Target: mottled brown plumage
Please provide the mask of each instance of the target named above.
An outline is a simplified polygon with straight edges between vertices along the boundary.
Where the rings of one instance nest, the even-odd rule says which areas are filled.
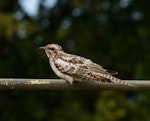
[[[87,59],[83,57],[71,54],[65,53],[61,47],[62,46],[60,46],[56,44],[49,44],[44,47],[40,47],[40,49],[44,49],[48,58],[53,71],[57,74],[56,75],[63,79],[64,79],[71,84],[73,83],[75,77],[76,78],[83,79],[85,80],[98,81],[106,83],[120,83],[131,86],[133,84],[128,83],[117,78],[113,76],[111,76],[117,74],[117,72],[111,71],[109,71],[103,68],[99,65],[93,62],[89,59]]]

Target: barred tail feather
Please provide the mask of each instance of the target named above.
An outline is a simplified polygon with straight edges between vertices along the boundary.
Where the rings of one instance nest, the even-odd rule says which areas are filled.
[[[107,74],[100,74],[100,76],[101,76],[108,79],[113,82],[115,83],[119,83],[130,86],[134,87],[134,85],[132,84],[117,78],[111,75]]]

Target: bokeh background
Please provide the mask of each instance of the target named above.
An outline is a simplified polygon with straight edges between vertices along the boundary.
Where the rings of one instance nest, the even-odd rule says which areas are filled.
[[[115,70],[119,72],[118,77],[122,79],[150,79],[150,6],[150,0],[10,0],[0,0],[0,78],[58,78],[52,71],[49,66],[48,60],[44,52],[38,49],[38,47],[50,43],[56,43],[61,45],[66,52],[84,56],[84,57],[89,58],[95,62],[110,70]],[[150,94],[149,92],[107,91],[56,91],[44,91],[40,90],[36,91],[31,90],[29,91],[4,91],[0,90],[0,121],[71,121],[150,121]]]

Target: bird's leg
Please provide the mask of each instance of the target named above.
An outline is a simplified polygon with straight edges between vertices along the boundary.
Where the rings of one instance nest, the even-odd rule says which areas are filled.
[[[71,85],[73,85],[73,81],[74,81],[72,77],[68,75],[63,75],[63,79]]]

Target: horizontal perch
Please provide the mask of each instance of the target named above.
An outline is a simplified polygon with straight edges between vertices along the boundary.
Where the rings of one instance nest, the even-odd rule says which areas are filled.
[[[150,80],[125,80],[123,81],[127,81],[136,86],[134,87],[127,86],[119,83],[104,83],[98,82],[86,81],[86,80],[79,82],[74,82],[73,85],[68,84],[65,80],[59,79],[25,79],[5,78],[1,78],[0,81],[0,90],[123,90],[127,91],[134,90],[150,90]]]

